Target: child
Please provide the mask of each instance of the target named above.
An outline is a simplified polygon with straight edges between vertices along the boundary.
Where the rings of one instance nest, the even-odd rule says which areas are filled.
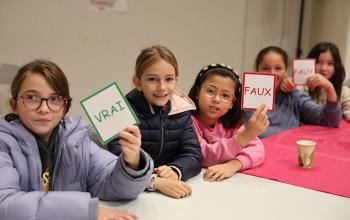
[[[204,174],[204,181],[220,181],[231,176],[238,171],[259,166],[264,160],[264,146],[257,136],[264,132],[269,124],[266,114],[267,110],[266,104],[260,107],[249,121],[246,127],[242,126],[243,120],[243,112],[240,107],[241,101],[241,85],[238,74],[230,67],[223,64],[213,64],[203,68],[197,76],[195,82],[190,91],[189,96],[194,102],[197,108],[193,113],[192,118],[202,150],[203,158],[202,166],[208,168]]]
[[[256,71],[275,74],[276,78],[275,86],[276,90],[275,105],[275,111],[267,113],[270,121],[270,125],[266,132],[259,136],[263,138],[291,128],[299,127],[301,123],[308,124],[314,124],[332,127],[338,127],[341,120],[342,114],[339,101],[337,99],[336,93],[331,87],[327,87],[327,91],[329,91],[329,95],[327,97],[327,101],[324,107],[319,106],[308,96],[298,91],[294,91],[290,93],[286,93],[280,90],[281,83],[287,75],[288,61],[288,56],[286,52],[278,47],[270,46],[263,49],[259,52],[255,61],[255,65]],[[254,113],[250,111],[245,111],[248,118]]]
[[[1,219],[91,219],[117,219],[121,218],[132,219],[138,218],[133,214],[105,208],[98,208],[98,199],[92,197],[97,197],[104,200],[111,200],[132,199],[145,189],[153,168],[152,159],[140,149],[141,136],[137,126],[130,126],[118,134],[122,139],[123,153],[119,158],[99,147],[88,138],[89,126],[79,118],[72,118],[64,117],[71,105],[71,101],[67,79],[61,69],[54,63],[44,60],[35,60],[22,67],[18,72],[12,83],[10,105],[14,113],[8,115],[0,119],[0,212]]]
[[[141,51],[136,61],[135,72],[133,79],[133,84],[137,87],[126,96],[136,113],[140,121],[140,127],[142,139],[142,148],[151,155],[154,161],[156,169],[149,183],[148,190],[153,191],[157,190],[169,196],[176,198],[181,198],[191,195],[191,187],[184,182],[199,173],[201,169],[201,163],[202,157],[200,147],[192,123],[190,110],[195,108],[193,102],[185,95],[176,90],[176,86],[178,78],[178,67],[176,59],[172,52],[164,46],[152,46]],[[118,140],[108,143],[108,149],[115,154],[119,156],[121,149]]]
[[[327,97],[329,94],[327,91],[327,86],[334,89],[339,100],[340,96],[340,101],[343,114],[345,119],[350,122],[350,90],[347,86],[343,86],[343,82],[345,78],[345,70],[341,60],[341,57],[337,46],[330,42],[322,42],[315,45],[308,54],[307,58],[312,58],[316,59],[315,70],[316,74],[307,78],[307,86],[297,86],[298,89],[311,96],[312,99],[318,104],[322,106],[326,104]],[[291,78],[287,78],[282,82],[281,88],[284,92],[288,92],[292,91],[296,88]]]

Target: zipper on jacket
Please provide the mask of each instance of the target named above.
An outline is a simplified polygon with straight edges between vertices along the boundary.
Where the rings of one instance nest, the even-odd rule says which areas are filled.
[[[42,166],[40,158],[40,155],[38,147],[34,145],[35,147],[33,148],[33,145],[29,145],[25,143],[24,143],[27,147],[22,149],[25,154],[28,155],[28,161],[29,160],[33,160],[31,162],[29,161],[28,162],[28,164],[32,164],[30,163],[33,162],[38,169],[39,171],[38,175],[36,175],[35,174],[37,183],[33,184],[36,185],[40,185],[40,190],[42,190],[42,180],[41,176],[42,170]],[[37,190],[37,189],[31,186],[30,190],[34,191]],[[34,152],[30,150],[34,149]],[[35,167],[34,170],[36,170]]]
[[[164,129],[165,123],[166,111],[167,110],[165,110],[163,115],[161,110],[160,113],[160,124],[161,128],[160,131],[161,139],[160,148],[159,152],[157,156],[154,160],[155,160],[159,159],[162,153],[164,145]]]
[[[58,148],[56,160],[54,166],[54,170],[52,176],[51,186],[50,190],[54,190],[55,184],[56,174],[57,176],[58,165],[60,161],[62,154],[62,152],[64,147],[57,147],[61,145],[60,144],[66,143],[66,139],[60,141],[58,137],[56,144],[58,145],[56,147]]]

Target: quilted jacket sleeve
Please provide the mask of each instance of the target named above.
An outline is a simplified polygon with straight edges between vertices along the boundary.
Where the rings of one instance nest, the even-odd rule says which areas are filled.
[[[90,154],[90,166],[88,178],[89,191],[93,194],[92,195],[104,200],[111,200],[109,201],[118,200],[133,199],[137,197],[137,195],[144,191],[147,186],[148,182],[153,171],[153,161],[147,153],[141,149],[141,153],[139,170],[136,171],[128,167],[125,162],[123,153],[120,154],[119,158],[108,151],[102,149],[93,143]]]
[[[180,169],[182,176],[181,180],[185,181],[198,174],[201,170],[202,154],[200,145],[195,131],[192,123],[191,114],[189,111],[180,114],[184,114],[183,121],[184,119],[185,123],[183,134],[181,138],[180,145],[177,150],[175,160],[167,165],[171,166],[175,166]]]
[[[88,161],[81,162],[89,164],[89,167],[84,167],[81,169],[89,169],[88,174],[87,183],[89,192],[69,191],[49,191],[51,192],[34,191],[31,189],[22,189],[21,186],[27,184],[20,184],[21,178],[12,158],[20,155],[10,151],[8,147],[0,144],[0,215],[2,220],[13,220],[36,219],[34,220],[49,219],[55,220],[68,219],[95,220],[97,215],[98,207],[98,199],[93,197],[97,197],[104,200],[111,200],[132,199],[145,189],[153,169],[153,163],[150,157],[143,150],[141,154],[140,169],[136,171],[131,169],[126,165],[122,155],[118,158],[114,155],[102,149],[89,140],[84,140],[89,142],[90,145],[83,145],[90,148],[90,157],[83,159]],[[29,160],[34,158],[29,157]]]
[[[89,193],[85,192],[64,192],[54,191],[46,193],[41,191],[32,191],[26,192],[20,188],[19,182],[21,181],[17,170],[14,166],[8,148],[0,145],[0,215],[2,220],[24,220],[31,219],[40,220],[49,219],[53,220],[70,219],[92,220],[96,219],[98,204],[98,200],[91,197]]]

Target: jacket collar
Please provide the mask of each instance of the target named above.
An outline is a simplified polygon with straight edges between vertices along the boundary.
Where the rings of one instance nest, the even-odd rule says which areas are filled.
[[[126,96],[128,100],[132,105],[133,107],[139,111],[150,114],[155,115],[153,114],[158,114],[162,111],[164,115],[165,114],[173,115],[178,114],[187,111],[196,109],[195,105],[191,99],[184,93],[179,90],[175,90],[175,91],[170,99],[166,104],[165,109],[161,107],[149,104],[143,94],[142,91],[139,91],[136,89],[131,90]]]
[[[196,108],[196,107],[193,101],[183,92],[179,90],[175,90],[170,100],[171,102],[171,110],[169,114],[170,115],[174,115],[182,112],[195,110]]]
[[[76,118],[66,117],[60,122],[58,126],[59,128],[58,135],[60,138],[60,140],[66,140],[69,136],[69,143],[74,144],[80,140],[82,136],[86,134],[90,127],[90,126],[83,121],[80,117]],[[15,119],[11,121],[7,122],[4,118],[0,118],[0,131],[14,137],[18,141],[23,143],[27,143],[27,145],[32,146],[36,146],[36,142],[35,137],[28,129],[26,129],[19,119]]]
[[[167,102],[165,108],[154,105],[152,105],[149,103],[147,101],[144,95],[143,96],[143,92],[136,89],[131,90],[126,96],[128,100],[137,111],[152,115],[158,114],[156,115],[163,114],[168,114],[170,111],[171,107],[170,100]]]

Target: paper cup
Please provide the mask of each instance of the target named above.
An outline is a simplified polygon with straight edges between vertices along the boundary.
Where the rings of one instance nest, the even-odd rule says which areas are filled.
[[[300,140],[296,142],[298,147],[298,162],[300,167],[309,169],[312,168],[314,152],[315,147],[316,143],[312,141],[308,140]]]

